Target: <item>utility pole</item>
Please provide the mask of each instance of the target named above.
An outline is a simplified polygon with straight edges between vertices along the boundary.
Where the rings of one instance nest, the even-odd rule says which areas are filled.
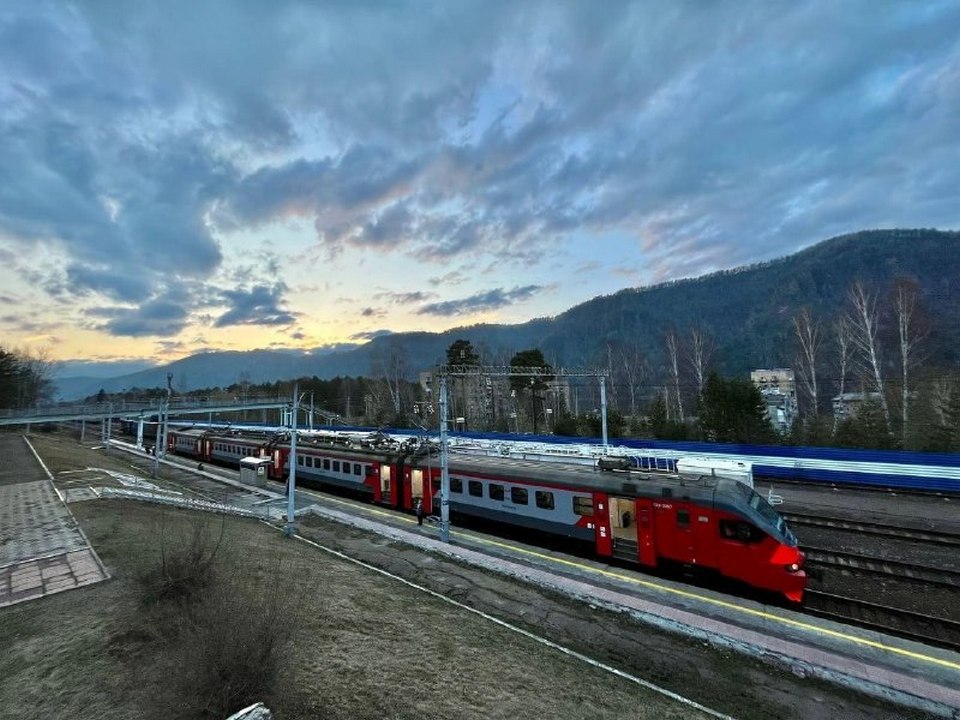
[[[290,467],[288,485],[287,520],[283,533],[288,537],[294,536],[296,532],[295,521],[295,499],[296,477],[297,458],[296,454],[297,432],[298,398],[298,384],[295,380],[293,387],[293,399],[291,429],[291,449],[289,460]]]
[[[606,452],[608,444],[607,408],[605,384],[605,377],[601,375],[599,379],[600,383],[601,407],[602,431],[602,437],[603,447]]]
[[[448,399],[447,394],[447,374],[443,368],[439,374],[440,387],[439,396],[440,418],[441,489],[441,511],[440,540],[446,543],[450,541],[449,515],[449,499],[450,491],[447,428]]]
[[[440,385],[439,395],[440,451],[441,482],[440,493],[441,512],[440,537],[441,542],[450,542],[449,512],[450,486],[449,469],[448,424],[448,403],[447,380],[449,376],[471,376],[484,375],[508,377],[513,376],[528,376],[533,383],[537,378],[545,376],[584,377],[598,377],[600,381],[603,436],[604,449],[607,445],[605,378],[602,372],[595,370],[577,370],[530,367],[462,365],[440,365],[437,369]]]

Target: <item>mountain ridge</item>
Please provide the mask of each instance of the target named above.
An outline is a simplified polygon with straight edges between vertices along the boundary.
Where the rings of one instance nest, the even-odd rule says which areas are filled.
[[[790,365],[793,315],[804,306],[826,323],[842,309],[850,285],[857,279],[874,288],[883,300],[894,281],[903,277],[919,284],[924,306],[933,323],[929,355],[938,362],[955,364],[960,343],[960,294],[953,291],[960,283],[960,232],[929,229],[865,230],[831,238],[784,257],[689,278],[597,296],[553,316],[514,325],[477,324],[435,333],[424,331],[386,335],[349,349],[214,351],[183,358],[172,363],[112,378],[58,379],[59,395],[69,399],[89,396],[102,388],[111,393],[128,388],[165,387],[167,373],[174,373],[173,384],[180,391],[234,384],[242,378],[254,384],[304,376],[330,377],[368,375],[376,358],[398,350],[406,357],[408,377],[443,360],[447,347],[457,338],[466,338],[498,362],[507,362],[514,351],[539,347],[550,361],[559,365],[596,365],[606,342],[639,344],[655,369],[662,361],[664,334],[672,329],[682,336],[697,325],[714,337],[718,370],[726,374],[741,374],[753,368]]]

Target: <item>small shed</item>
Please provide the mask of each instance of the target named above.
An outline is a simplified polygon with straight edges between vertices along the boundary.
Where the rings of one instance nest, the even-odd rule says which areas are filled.
[[[268,469],[271,464],[271,459],[268,457],[246,457],[240,460],[240,481],[246,484],[262,487],[267,484],[268,474]]]

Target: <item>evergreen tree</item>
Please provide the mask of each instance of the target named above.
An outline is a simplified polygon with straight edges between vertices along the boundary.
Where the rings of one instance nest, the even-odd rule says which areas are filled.
[[[776,437],[766,413],[765,403],[759,389],[750,381],[737,378],[726,380],[712,372],[707,381],[699,406],[699,419],[701,435],[705,440],[717,442],[750,443],[772,443]]]
[[[542,374],[534,375],[511,375],[509,379],[511,389],[518,395],[527,392],[531,399],[531,416],[533,423],[533,432],[537,431],[536,419],[537,411],[537,400],[548,386],[548,382],[554,378],[551,372],[552,368],[546,361],[541,350],[537,349],[529,349],[517,353],[510,359],[510,366],[515,371],[542,369]]]

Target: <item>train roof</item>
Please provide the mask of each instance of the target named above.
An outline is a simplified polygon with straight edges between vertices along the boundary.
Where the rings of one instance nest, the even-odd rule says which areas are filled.
[[[600,491],[612,495],[632,497],[649,497],[697,500],[712,499],[716,494],[727,495],[742,502],[744,494],[735,480],[719,477],[684,477],[669,473],[612,470],[606,471],[578,464],[552,463],[496,457],[460,455],[452,453],[449,462],[450,472],[502,478],[508,483],[513,478],[592,491]],[[430,458],[431,466],[439,461],[435,458]],[[425,465],[426,461],[420,460],[419,465]]]

